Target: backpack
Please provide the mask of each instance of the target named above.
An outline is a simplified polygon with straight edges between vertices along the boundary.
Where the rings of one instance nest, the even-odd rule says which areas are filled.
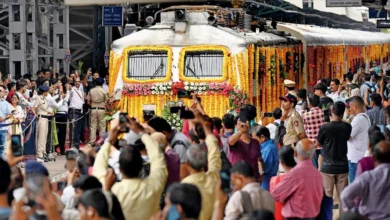
[[[242,198],[241,200],[242,206],[244,209],[243,213],[240,215],[239,219],[242,220],[246,220],[250,219],[251,215],[251,214],[254,210],[253,209],[251,198],[249,193],[245,191],[241,190],[238,192],[241,194]]]
[[[275,136],[274,142],[276,145],[280,144],[280,146],[284,146],[283,142],[283,138],[286,134],[286,127],[284,125],[284,120],[283,122],[282,120],[280,124],[276,122],[273,123],[277,128]]]
[[[369,105],[370,103],[370,95],[375,94],[376,94],[377,85],[371,85],[366,82],[365,84],[368,88],[368,98],[367,96],[368,100]]]

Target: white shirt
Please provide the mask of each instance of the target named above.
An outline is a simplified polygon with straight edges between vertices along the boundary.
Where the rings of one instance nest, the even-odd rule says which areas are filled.
[[[83,109],[83,105],[85,101],[84,94],[84,90],[82,85],[81,84],[79,88],[73,87],[72,87],[70,95],[70,102],[69,109],[77,109],[82,111]]]
[[[270,133],[270,137],[273,141],[275,138],[275,137],[277,130],[277,126],[274,124],[276,122],[277,123],[280,125],[281,121],[280,119],[276,119],[274,122],[274,123],[267,124],[269,125],[265,126],[269,129]]]
[[[275,203],[274,199],[271,194],[267,191],[261,188],[261,184],[256,182],[254,183],[250,183],[246,185],[241,190],[247,192],[250,196],[253,210],[257,210],[262,209],[270,211],[274,214],[275,208]],[[225,214],[224,220],[234,220],[238,219],[244,212],[242,195],[240,191],[236,191],[231,197],[226,205]]]
[[[344,99],[341,97],[339,92],[337,91],[338,92],[333,92],[327,95],[330,99],[331,97],[334,103],[339,101],[344,102]]]
[[[368,148],[369,138],[368,131],[371,125],[371,123],[367,114],[365,113],[361,113],[357,115],[356,115],[352,121],[351,124],[352,128],[351,137],[348,142],[348,151],[347,155],[348,159],[349,160],[353,163],[358,163],[359,160],[363,158],[365,153]]]
[[[108,93],[109,91],[109,85],[105,82],[102,87],[104,88],[102,89],[105,89]]]
[[[56,102],[56,101],[60,96],[57,95],[53,96],[50,94],[49,93],[46,97],[46,100],[48,104],[51,109],[50,110],[52,113],[52,109],[57,109],[63,104],[64,100],[61,98],[59,102]]]
[[[57,108],[57,112],[67,113],[68,111],[68,104],[70,97],[70,93],[72,92],[68,91],[66,94],[66,96],[63,100],[63,102],[61,106]]]

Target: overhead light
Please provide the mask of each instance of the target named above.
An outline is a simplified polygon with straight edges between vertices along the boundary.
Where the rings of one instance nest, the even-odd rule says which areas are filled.
[[[386,5],[384,7],[385,10],[390,10],[390,0],[388,0]]]
[[[146,23],[150,26],[154,23],[154,18],[152,16],[148,16],[146,19]]]

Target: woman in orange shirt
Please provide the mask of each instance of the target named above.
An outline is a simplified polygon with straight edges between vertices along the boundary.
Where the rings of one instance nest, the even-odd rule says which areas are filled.
[[[285,173],[289,172],[296,164],[294,157],[294,151],[291,147],[283,146],[279,151],[279,159]],[[281,213],[282,208],[283,204],[279,202],[275,202],[275,220],[284,220],[284,218]],[[271,193],[276,186],[280,181],[281,181],[284,176],[284,174],[278,174],[280,175],[271,178],[270,183],[270,191]]]

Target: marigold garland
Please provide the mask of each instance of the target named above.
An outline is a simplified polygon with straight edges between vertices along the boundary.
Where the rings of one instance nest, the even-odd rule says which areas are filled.
[[[119,55],[114,53],[112,50],[110,53],[110,58],[109,77],[109,92],[113,94],[116,82],[119,72],[120,68],[122,64],[122,56]]]
[[[229,55],[229,51],[227,47],[216,45],[195,45],[197,46],[193,46],[183,47],[180,52],[178,65],[179,71],[179,79],[183,81],[192,82],[210,82],[208,81],[217,82],[223,82],[227,80],[229,76],[228,77]],[[187,52],[206,52],[208,51],[212,51],[223,52],[224,57],[223,60],[223,66],[222,77],[218,78],[200,78],[200,79],[188,77],[184,75],[185,67],[184,68],[185,62],[185,56]]]
[[[151,83],[166,82],[170,80],[172,75],[172,48],[168,46],[131,46],[126,48],[125,48],[122,55],[124,58],[123,66],[122,71],[122,78],[125,83],[138,83],[142,84],[147,83]],[[127,77],[128,71],[128,58],[129,60],[128,54],[129,52],[133,52],[135,51],[166,51],[167,53],[167,62],[166,69],[167,67],[166,75],[164,78],[154,79],[141,80],[133,79]]]
[[[260,116],[261,109],[260,102],[260,96],[259,79],[259,73],[260,55],[260,48],[257,47],[256,49],[255,62],[255,104],[257,112],[257,116]]]

